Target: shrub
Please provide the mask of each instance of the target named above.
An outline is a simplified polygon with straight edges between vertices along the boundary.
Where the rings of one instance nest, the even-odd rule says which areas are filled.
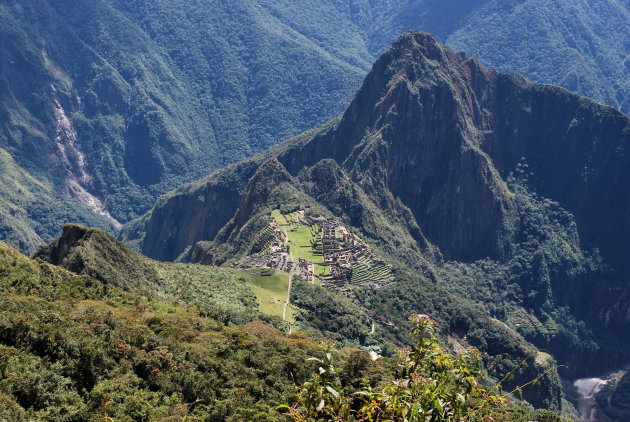
[[[287,413],[289,418],[295,422],[318,421],[424,421],[429,422],[530,420],[525,418],[539,414],[509,401],[509,395],[502,392],[500,383],[488,388],[482,383],[486,378],[480,354],[474,347],[463,353],[452,354],[439,345],[435,332],[435,322],[426,315],[413,315],[410,319],[415,347],[399,350],[396,369],[393,377],[374,388],[366,387],[357,391],[347,391],[332,362],[331,343],[326,343],[326,353],[324,359],[310,358],[320,364],[318,373],[301,387],[294,407],[281,406]],[[545,412],[546,420],[561,420],[558,416],[550,412]]]
[[[342,420],[347,421],[384,421],[388,420],[407,421],[477,421],[486,420],[499,409],[505,406],[507,398],[496,391],[482,387],[480,381],[484,376],[479,352],[475,349],[459,354],[451,354],[439,345],[434,331],[436,323],[426,315],[414,315],[409,319],[413,326],[412,332],[416,341],[415,348],[399,350],[394,378],[375,388],[368,388],[351,393],[344,391],[331,360],[332,356],[329,350],[324,359],[320,360],[319,374],[303,385],[295,406],[287,410],[294,421]]]

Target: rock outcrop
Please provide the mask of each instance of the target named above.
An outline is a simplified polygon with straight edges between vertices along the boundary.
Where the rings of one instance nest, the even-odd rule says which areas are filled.
[[[452,51],[423,32],[407,32],[376,62],[345,113],[324,126],[293,138],[261,155],[218,172],[199,182],[183,187],[161,199],[150,213],[126,227],[122,238],[137,245],[142,252],[159,259],[173,259],[191,248],[207,263],[223,263],[228,255],[244,254],[262,223],[264,206],[277,208],[283,201],[312,206],[361,231],[365,238],[398,264],[433,281],[449,279],[439,274],[445,262],[459,262],[464,268],[462,278],[474,273],[481,289],[497,281],[505,284],[498,296],[514,299],[534,324],[531,332],[507,315],[502,316],[517,331],[542,347],[551,348],[558,359],[584,371],[603,362],[624,360],[623,341],[614,334],[628,328],[628,263],[630,259],[630,192],[626,181],[630,171],[630,118],[613,108],[601,105],[557,87],[532,83],[517,75],[505,75],[483,68],[476,59]],[[586,339],[577,352],[579,320],[586,321],[588,335],[602,339],[601,360],[593,360]],[[567,305],[576,321],[563,320],[567,330],[547,329],[565,317],[554,309]],[[210,192],[214,193],[211,201],[198,202]],[[477,302],[492,302],[492,297],[477,297]]]
[[[197,240],[210,240],[236,211],[247,181],[264,157],[275,156],[293,176],[325,159],[333,159],[348,177],[382,209],[389,210],[397,204],[408,209],[428,240],[438,247],[445,259],[468,261],[484,257],[500,257],[504,252],[504,237],[508,235],[513,206],[505,180],[523,159],[533,174],[533,188],[543,196],[556,200],[576,216],[583,241],[604,251],[606,255],[620,263],[627,259],[630,201],[623,177],[630,172],[630,161],[626,157],[630,134],[629,118],[610,107],[603,106],[553,86],[534,84],[517,75],[503,75],[483,68],[476,59],[453,52],[425,33],[411,32],[404,35],[377,61],[347,110],[340,118],[317,130],[285,143],[262,156],[217,173],[205,182],[187,186],[159,202],[134,230],[122,236],[128,240],[143,238],[141,251],[158,259],[172,259]],[[208,204],[200,207],[189,200],[211,194]],[[240,180],[232,186],[218,181],[229,178]]]

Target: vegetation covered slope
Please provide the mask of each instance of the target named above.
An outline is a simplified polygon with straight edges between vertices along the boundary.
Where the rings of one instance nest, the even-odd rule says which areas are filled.
[[[501,382],[489,387],[478,381],[484,377],[479,354],[475,349],[451,355],[439,344],[434,332],[435,323],[428,315],[419,314],[410,316],[414,338],[414,346],[401,350],[398,355],[395,378],[384,382],[376,388],[367,387],[355,392],[343,383],[333,363],[333,357],[329,352],[324,359],[319,359],[320,373],[303,385],[295,405],[286,409],[295,422],[307,421],[421,421],[441,422],[462,421],[487,421],[531,420],[552,422],[568,421],[549,411],[532,411],[509,405],[509,395],[501,391]]]
[[[106,413],[117,421],[180,420],[187,415],[190,420],[281,420],[274,407],[288,401],[294,391],[294,382],[304,382],[312,369],[306,362],[306,358],[317,353],[317,346],[304,336],[287,336],[259,321],[239,326],[228,325],[216,314],[224,310],[209,301],[201,308],[185,301],[162,301],[155,296],[126,291],[109,283],[84,275],[79,275],[35,259],[29,259],[4,243],[0,247],[0,406],[0,419],[15,421],[56,421],[101,420]],[[216,296],[239,287],[229,285],[235,281],[222,277],[223,270],[216,270],[215,274],[205,276],[205,282],[214,280]],[[178,284],[183,281],[174,277],[171,281]]]
[[[2,109],[0,144],[26,172],[33,172],[46,183],[59,182],[47,199],[60,194],[91,207],[94,214],[105,214],[104,220],[124,222],[145,211],[159,194],[233,161],[247,157],[288,136],[308,128],[338,113],[357,85],[370,60],[364,59],[361,66],[336,56],[253,2],[182,2],[72,1],[60,3],[39,0],[26,2],[2,1],[0,5],[3,68],[0,72],[0,105]],[[51,241],[50,229],[42,230],[29,221],[46,222],[38,213],[27,214],[21,219],[41,240]],[[58,225],[66,219],[62,207],[51,201],[50,219]],[[4,193],[7,199],[18,203],[19,196],[8,190]],[[80,222],[90,222],[85,213],[72,217]],[[8,222],[5,226],[21,234],[19,225]],[[39,245],[33,241],[28,244],[30,250]]]
[[[75,273],[85,275],[104,283],[131,292],[167,301],[179,301],[206,309],[212,309],[213,316],[217,319],[226,322],[242,322],[252,320],[257,314],[257,306],[252,293],[238,272],[194,265],[165,263],[156,262],[130,250],[107,233],[97,229],[88,229],[78,225],[71,224],[64,227],[62,236],[50,244],[41,248],[34,256],[52,264],[63,267]]]
[[[61,264],[75,267],[75,273],[24,254],[0,242],[0,419],[10,421],[238,421],[287,421],[287,417],[275,408],[285,403],[297,409],[308,409],[302,401],[304,388],[312,392],[309,413],[321,412],[316,419],[321,420],[336,405],[327,398],[332,393],[362,389],[391,389],[399,376],[394,374],[395,362],[387,358],[371,359],[367,351],[354,348],[337,349],[327,340],[324,350],[303,334],[287,335],[259,321],[231,324],[219,316],[224,308],[211,301],[201,292],[198,306],[183,295],[178,301],[159,299],[166,294],[158,290],[146,291],[143,286],[120,278],[132,263],[139,266],[127,278],[144,277],[141,281],[151,283],[150,260],[141,261],[130,253],[129,260],[112,261],[114,249],[125,249],[103,232],[68,225],[62,237],[40,254],[54,260],[67,253]],[[409,376],[417,377],[423,374],[431,379],[457,381],[458,371],[465,377],[464,382],[476,386],[474,393],[450,382],[444,393],[414,390],[414,401],[432,404],[436,398],[447,408],[458,409],[473,420],[479,412],[490,413],[502,421],[522,422],[544,414],[548,421],[561,421],[558,416],[549,412],[533,412],[526,406],[507,402],[507,394],[500,400],[479,396],[479,386],[489,384],[475,363],[464,354],[450,357],[431,337],[423,340],[415,350],[426,357]],[[238,280],[226,278],[227,270],[205,267],[204,282],[227,302],[248,302],[225,293],[238,288]],[[184,279],[174,274],[191,275],[191,267],[172,265],[172,272],[166,277],[175,285],[184,285]],[[323,377],[331,381],[323,392],[309,386]],[[319,401],[311,403],[317,394],[326,399],[324,410]],[[403,365],[409,359],[403,350],[400,361]],[[456,372],[446,366],[447,361],[457,365]],[[443,412],[441,421],[455,420]],[[479,397],[487,404],[478,410]],[[338,365],[336,369],[328,365],[332,359]],[[395,411],[406,412],[405,404]]]
[[[383,289],[355,290],[353,300],[384,317],[394,326],[403,326],[409,313],[441,311],[452,324],[448,328],[488,352],[503,346],[514,331],[569,366],[569,375],[577,375],[626,361],[626,339],[618,333],[627,331],[628,287],[625,283],[628,258],[627,205],[630,200],[625,180],[630,164],[626,157],[630,138],[628,117],[611,107],[602,106],[556,87],[534,84],[521,77],[493,72],[436,42],[428,34],[413,32],[404,35],[378,60],[346,112],[339,118],[259,155],[164,196],[148,214],[123,228],[123,236],[148,255],[165,261],[183,257],[208,263],[223,263],[250,253],[259,233],[267,228],[271,210],[309,207],[312,213],[335,218],[354,229],[397,268],[395,284]],[[440,297],[459,297],[498,324],[489,331],[461,313],[461,304],[442,302]],[[396,338],[398,332],[385,324],[381,329]]]
[[[2,238],[31,252],[58,234],[59,227],[70,220],[111,229],[145,212],[161,193],[264,149],[282,139],[323,122],[342,111],[373,61],[401,32],[414,28],[427,29],[452,46],[477,54],[483,62],[505,70],[518,71],[541,82],[555,82],[628,111],[628,10],[620,0],[543,2],[533,1],[498,2],[494,0],[458,1],[418,0],[392,1],[330,1],[240,0],[227,3],[209,0],[181,1],[70,0],[60,3],[47,0],[1,0],[0,5],[0,61],[0,147],[11,157],[21,180],[37,179],[37,184],[24,183],[20,191],[2,185]]]

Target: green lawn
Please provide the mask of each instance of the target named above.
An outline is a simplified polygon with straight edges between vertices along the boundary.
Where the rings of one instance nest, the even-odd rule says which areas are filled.
[[[272,211],[272,216],[279,225],[287,227],[299,224],[299,213],[295,212],[288,214],[282,214],[278,209]]]
[[[286,222],[283,216],[280,211],[280,210],[276,210],[278,209],[272,211],[272,216],[276,222],[277,223],[281,225],[285,225],[286,223]]]
[[[315,264],[314,268],[315,272],[315,274],[321,276],[325,276],[330,274],[330,267],[326,265],[320,264]]]
[[[271,315],[282,317],[284,304],[287,299],[289,276],[287,273],[276,271],[271,275],[265,275],[267,270],[254,269],[243,272],[247,284],[255,294],[260,307],[261,312]],[[290,305],[287,310],[287,321],[293,324],[295,310]]]
[[[300,257],[314,264],[315,275],[325,275],[329,274],[329,267],[323,264],[324,262],[323,255],[316,253],[311,246],[311,241],[314,237],[315,230],[305,225],[299,223],[299,213],[295,212],[284,216],[279,210],[274,210],[271,215],[277,223],[286,231],[289,239],[288,244],[292,255],[297,263]]]

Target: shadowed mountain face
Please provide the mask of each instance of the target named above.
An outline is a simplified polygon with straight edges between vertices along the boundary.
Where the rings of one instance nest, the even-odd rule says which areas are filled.
[[[571,364],[574,375],[599,367],[592,356],[605,356],[609,363],[624,360],[623,341],[614,334],[629,327],[627,275],[630,197],[626,178],[630,171],[630,119],[622,113],[554,86],[534,84],[519,76],[499,74],[451,50],[424,33],[410,32],[401,37],[375,64],[344,114],[326,125],[289,140],[267,152],[165,195],[148,214],[124,227],[122,237],[148,255],[161,260],[174,260],[179,256],[199,262],[218,264],[249,253],[252,242],[270,209],[304,205],[350,224],[392,261],[485,306],[492,317],[502,320],[539,347],[549,348],[561,362]],[[381,311],[392,316],[402,309],[416,309],[413,282],[402,280],[389,289],[357,295],[368,308],[385,306]],[[407,305],[386,306],[393,296]]]
[[[501,242],[511,233],[510,220],[514,205],[506,180],[522,161],[526,163],[531,174],[527,183],[540,195],[555,200],[576,216],[582,241],[605,251],[606,256],[623,262],[626,257],[621,247],[628,238],[628,197],[624,176],[630,169],[630,162],[627,158],[630,129],[625,115],[556,87],[534,84],[516,75],[503,75],[483,68],[477,61],[451,51],[426,34],[411,33],[404,36],[378,60],[348,109],[340,118],[321,128],[293,139],[266,153],[228,168],[167,195],[150,213],[129,227],[155,224],[166,210],[201,191],[224,189],[223,195],[214,195],[206,206],[224,209],[221,219],[214,219],[211,214],[205,220],[225,223],[236,213],[246,181],[265,159],[274,156],[294,176],[326,159],[332,159],[340,172],[365,193],[385,212],[390,205],[400,205],[409,210],[430,243],[438,247],[446,260],[471,260],[483,257],[500,257],[507,252]],[[169,230],[177,237],[180,231],[190,233],[189,237],[169,246],[161,245],[148,230],[141,250],[160,259],[173,259],[197,240],[211,240],[223,224],[211,230],[198,230],[205,222],[184,218],[174,222],[182,228]],[[169,231],[156,228],[155,235],[163,236]]]
[[[0,5],[0,39],[2,43],[0,78],[0,164],[3,168],[0,237],[30,251],[57,235],[63,222],[75,221],[112,229],[146,212],[159,195],[219,168],[255,154],[285,138],[322,123],[343,110],[377,56],[403,31],[420,28],[435,33],[439,40],[480,57],[481,62],[506,71],[517,71],[540,82],[555,83],[628,111],[627,57],[630,19],[626,4],[618,0],[577,1],[416,0],[394,1],[357,0],[350,2],[322,0],[155,1],[71,0],[60,3],[47,0],[1,0]]]

